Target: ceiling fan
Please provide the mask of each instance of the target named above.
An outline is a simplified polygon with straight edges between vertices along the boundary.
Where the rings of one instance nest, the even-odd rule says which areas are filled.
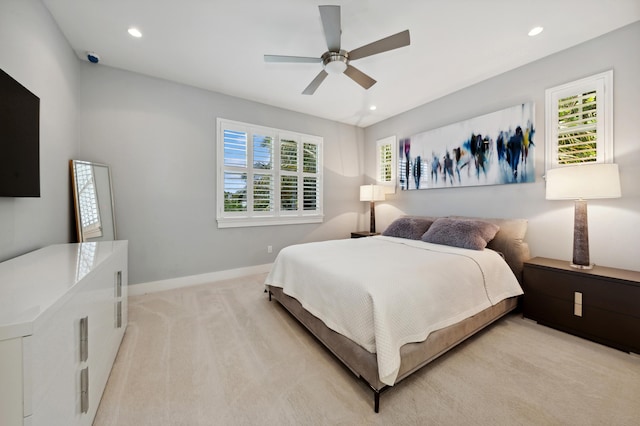
[[[340,6],[324,5],[319,8],[328,50],[319,57],[308,57],[273,55],[264,55],[265,62],[322,63],[324,67],[302,93],[306,95],[312,95],[328,75],[341,73],[345,74],[365,89],[368,89],[376,83],[374,79],[352,66],[350,62],[358,59],[410,45],[409,29],[350,51],[341,49],[341,31]]]

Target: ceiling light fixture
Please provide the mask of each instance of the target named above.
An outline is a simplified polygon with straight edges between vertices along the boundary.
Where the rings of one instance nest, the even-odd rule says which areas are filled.
[[[322,58],[324,66],[325,71],[330,74],[340,74],[344,72],[347,68],[348,57],[348,53],[343,50],[338,51],[340,52],[333,52],[329,51],[323,54]]]
[[[532,37],[537,35],[541,33],[542,32],[544,28],[540,26],[537,26],[533,28],[528,32],[528,35]]]
[[[372,105],[368,108],[372,111],[375,111],[377,109],[376,105]]]
[[[142,33],[136,28],[134,27],[132,27],[128,29],[128,33],[132,36],[138,38],[142,37]]]

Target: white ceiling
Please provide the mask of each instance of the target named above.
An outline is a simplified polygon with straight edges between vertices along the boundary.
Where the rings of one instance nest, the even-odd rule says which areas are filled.
[[[488,78],[640,20],[640,0],[348,0],[329,2],[314,0],[43,0],[78,56],[86,60],[86,51],[95,51],[100,57],[100,64],[157,77],[358,126],[365,127]],[[410,46],[351,62],[379,82],[366,91],[344,75],[329,75],[313,96],[301,95],[302,91],[321,70],[321,64],[264,63],[263,54],[319,56],[327,50],[318,4],[340,4],[342,13],[342,49],[351,50],[409,28],[411,36]],[[527,37],[528,30],[536,25],[544,26],[544,32],[536,37]],[[138,27],[144,36],[136,40],[126,32],[130,26]],[[376,104],[377,110],[369,111],[370,104]]]

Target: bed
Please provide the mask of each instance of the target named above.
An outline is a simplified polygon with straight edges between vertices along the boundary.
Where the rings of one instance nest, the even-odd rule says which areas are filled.
[[[326,241],[289,246],[280,252],[265,282],[270,301],[273,297],[302,324],[349,369],[373,390],[375,412],[379,412],[381,393],[517,307],[522,290],[519,284],[523,263],[529,256],[528,245],[523,241],[527,225],[525,219],[481,219],[465,217],[449,217],[443,218],[407,216],[395,220],[380,236],[364,238]]]

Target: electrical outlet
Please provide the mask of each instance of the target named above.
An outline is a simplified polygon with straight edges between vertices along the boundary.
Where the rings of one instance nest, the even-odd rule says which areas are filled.
[[[270,245],[268,245],[267,248],[267,253],[272,253],[273,249],[274,248]]]

